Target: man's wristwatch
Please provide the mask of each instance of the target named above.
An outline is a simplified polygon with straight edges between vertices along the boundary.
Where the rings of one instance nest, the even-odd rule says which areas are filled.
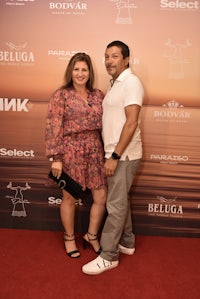
[[[120,157],[117,153],[113,152],[111,156],[112,158],[112,159],[116,160],[120,160],[121,156]]]

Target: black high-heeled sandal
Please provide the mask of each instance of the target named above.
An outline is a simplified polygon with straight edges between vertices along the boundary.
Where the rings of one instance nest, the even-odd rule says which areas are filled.
[[[100,254],[102,250],[100,246],[99,248],[96,252],[93,245],[92,244],[93,241],[97,240],[97,234],[92,234],[88,232],[86,233],[88,240],[85,239],[83,235],[83,248],[86,249],[87,249],[88,245],[90,245],[93,249],[95,252],[95,253],[99,255]]]
[[[65,247],[65,242],[67,242],[74,241],[75,239],[74,234],[68,235],[70,234],[64,233],[64,244],[65,250],[68,256],[72,258],[79,258],[80,256],[80,251],[79,253],[78,249],[72,250],[74,251],[67,252],[66,245]]]

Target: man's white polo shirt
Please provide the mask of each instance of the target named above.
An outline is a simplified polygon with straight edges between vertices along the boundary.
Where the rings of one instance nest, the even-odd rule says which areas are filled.
[[[132,73],[130,67],[129,69],[124,70],[115,81],[112,87],[109,88],[105,97],[103,101],[103,126],[102,135],[104,143],[105,157],[109,158],[114,150],[119,140],[122,129],[126,120],[125,109],[126,106],[135,104],[141,106],[142,104],[144,93],[143,87],[139,78]],[[125,150],[120,160],[125,160],[127,156],[131,160],[140,159],[142,156],[142,146],[141,135],[139,125],[135,131],[135,132],[131,141]]]

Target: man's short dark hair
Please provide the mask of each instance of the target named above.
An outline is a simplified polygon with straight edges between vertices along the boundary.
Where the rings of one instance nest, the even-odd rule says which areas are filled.
[[[108,44],[107,47],[108,48],[115,46],[120,48],[122,53],[123,58],[125,59],[125,58],[130,56],[130,52],[129,48],[126,44],[121,41],[115,40],[117,41],[114,41]]]

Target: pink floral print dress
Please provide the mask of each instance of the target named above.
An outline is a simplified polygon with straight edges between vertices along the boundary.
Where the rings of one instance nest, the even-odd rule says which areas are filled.
[[[54,160],[63,162],[63,171],[67,172],[70,176],[84,187],[91,189],[98,189],[106,185],[106,179],[103,173],[104,157],[104,151],[101,137],[102,121],[102,103],[104,95],[99,89],[96,89],[92,92],[88,92],[87,102],[80,97],[73,88],[68,89],[60,89],[55,92],[50,100],[48,107],[45,136],[46,146],[46,154],[47,158],[54,157]]]

